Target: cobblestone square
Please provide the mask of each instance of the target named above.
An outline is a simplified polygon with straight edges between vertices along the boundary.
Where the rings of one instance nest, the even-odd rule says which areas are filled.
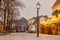
[[[0,40],[60,40],[60,36],[58,35],[50,35],[40,34],[39,38],[38,36],[37,38],[35,33],[10,33],[12,34],[0,36]]]

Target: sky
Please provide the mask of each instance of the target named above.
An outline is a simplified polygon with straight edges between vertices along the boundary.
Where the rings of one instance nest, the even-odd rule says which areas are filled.
[[[26,6],[21,12],[21,17],[25,17],[26,19],[30,19],[30,18],[38,16],[37,15],[37,11],[36,6],[37,2],[40,2],[40,6],[41,4],[39,11],[39,16],[42,15],[47,15],[49,17],[53,16],[52,15],[52,7],[54,4],[56,0],[21,0],[25,5]]]

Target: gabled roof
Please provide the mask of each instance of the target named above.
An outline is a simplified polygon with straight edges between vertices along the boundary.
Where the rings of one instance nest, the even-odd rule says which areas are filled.
[[[55,4],[51,7],[53,8],[55,5],[60,3],[60,0],[56,0]]]
[[[45,15],[41,15],[40,17],[39,15],[39,20],[42,16],[43,17],[46,19],[50,18],[46,15],[44,16]],[[36,24],[37,22],[37,17],[34,18],[35,20],[33,24]]]
[[[14,20],[16,26],[21,26],[23,23],[27,24],[27,19],[23,17],[22,18],[18,20]]]

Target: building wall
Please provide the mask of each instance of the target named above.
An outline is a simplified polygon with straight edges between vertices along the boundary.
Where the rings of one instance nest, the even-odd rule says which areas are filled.
[[[59,10],[60,8],[60,0],[56,0],[56,1],[52,8],[52,11],[57,10]],[[57,25],[58,29],[57,33],[58,31],[58,35],[60,35],[60,26],[58,27]],[[60,16],[60,15],[59,14],[59,16]]]
[[[60,9],[60,3],[58,4],[57,4],[53,7],[52,8],[53,10]]]

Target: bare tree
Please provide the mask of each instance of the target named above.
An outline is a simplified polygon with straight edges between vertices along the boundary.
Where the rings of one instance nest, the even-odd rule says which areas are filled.
[[[15,20],[15,19],[17,16],[20,16],[20,12],[18,8],[23,9],[26,6],[21,2],[21,0],[0,0],[0,10],[3,10],[3,16],[4,16],[4,29],[5,29],[5,26],[8,26],[9,25],[9,20],[11,22],[11,25],[13,20]],[[1,15],[2,13],[0,13]],[[1,11],[0,12],[1,12]]]

